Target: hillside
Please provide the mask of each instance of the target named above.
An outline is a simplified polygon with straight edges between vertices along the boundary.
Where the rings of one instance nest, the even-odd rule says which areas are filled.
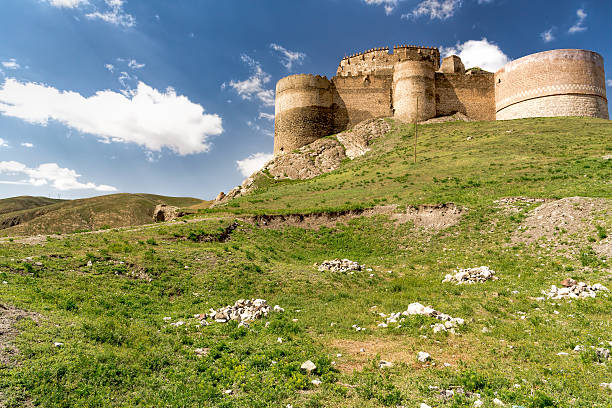
[[[0,212],[0,235],[25,235],[67,233],[78,231],[146,224],[152,222],[153,211],[156,205],[161,203],[181,207],[186,207],[203,203],[199,199],[184,197],[170,197],[148,194],[113,194],[91,198],[74,200],[51,200],[43,198],[27,197],[19,197],[0,200],[0,208],[7,210]],[[22,207],[18,210],[9,210]]]
[[[19,237],[0,240],[1,344],[0,406],[40,406],[323,407],[539,407],[612,407],[611,333],[612,283],[612,123],[604,120],[571,118],[494,122],[446,123],[419,126],[415,164],[413,127],[392,122],[393,131],[375,140],[365,156],[343,161],[338,170],[307,180],[276,180],[263,174],[255,178],[255,190],[220,207],[200,209],[184,223],[160,224],[150,227],[51,237],[39,246]],[[219,310],[241,299],[266,299],[253,310],[243,301],[233,310]],[[257,313],[262,317],[242,324],[233,318]],[[474,283],[458,285],[453,275],[458,277]]]
[[[5,199],[0,199],[0,215],[18,211],[31,209],[45,206],[57,203],[64,201],[63,200],[44,197],[20,196],[18,197],[13,197]]]

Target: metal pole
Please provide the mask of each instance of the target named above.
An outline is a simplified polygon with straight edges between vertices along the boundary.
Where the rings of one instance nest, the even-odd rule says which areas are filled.
[[[417,95],[416,108],[415,127],[414,147],[414,162],[416,165],[417,157],[417,145],[418,125],[418,105],[419,99]]]

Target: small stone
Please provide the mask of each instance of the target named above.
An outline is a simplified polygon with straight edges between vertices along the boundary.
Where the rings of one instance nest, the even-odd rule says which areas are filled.
[[[193,350],[195,351],[193,352],[198,356],[196,357],[201,357],[207,355],[209,350],[208,348],[197,348]]]
[[[583,351],[585,350],[584,346],[580,345],[578,345],[573,348],[573,351]]]
[[[361,353],[364,353],[365,351],[364,347],[363,349],[362,347],[360,350]]]
[[[312,371],[316,370],[316,366],[312,361],[308,360],[302,364],[300,368],[303,370],[305,370],[309,375]]]
[[[90,259],[87,263],[87,266],[90,267],[94,264],[92,262]]]
[[[314,385],[317,386],[321,384],[322,383],[321,381],[317,379],[314,379],[310,382]]]
[[[574,280],[570,278],[565,278],[561,283],[562,286],[567,287],[571,287],[575,285],[576,285],[577,282]]]
[[[283,341],[281,337],[278,337],[277,339],[277,343],[282,344]]]
[[[65,344],[61,342],[54,342],[54,347],[58,348],[63,346]]]
[[[557,353],[557,356],[565,356],[570,355],[566,352],[561,352]]]
[[[338,358],[342,357],[342,354],[338,353],[336,355],[337,359]]]
[[[497,398],[496,397],[493,401],[494,404],[498,406],[505,406],[505,405],[502,401]]]
[[[379,363],[379,368],[388,368],[393,367],[393,364],[394,363],[382,360]]]
[[[418,361],[423,363],[427,362],[431,360],[431,357],[429,353],[420,351],[422,352],[418,352],[417,357]]]
[[[233,390],[229,389],[225,390],[224,389],[224,394],[229,395],[233,394]]]
[[[609,359],[610,355],[610,350],[605,348],[597,348],[596,351],[596,355],[599,361],[602,362],[603,362]]]
[[[484,403],[480,400],[475,400],[473,406],[479,408],[477,407],[482,407]]]
[[[431,406],[429,406],[429,405],[425,403],[421,403],[420,406],[420,408],[431,408]]]
[[[276,312],[284,312],[284,309],[278,305],[275,305],[273,309]]]

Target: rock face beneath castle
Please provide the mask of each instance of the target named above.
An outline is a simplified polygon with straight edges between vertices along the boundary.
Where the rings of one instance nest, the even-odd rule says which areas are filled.
[[[293,75],[280,80],[276,86],[274,155],[290,152],[325,136],[341,132],[365,120],[384,117],[392,117],[406,122],[423,121],[438,117],[460,113],[472,120],[511,119],[538,116],[584,116],[608,118],[608,113],[602,57],[594,52],[579,50],[556,50],[525,57],[510,63],[495,74],[478,69],[466,70],[460,58],[456,56],[445,57],[440,66],[440,51],[435,48],[408,46],[395,46],[391,54],[388,48],[380,48],[347,57],[341,60],[336,76],[330,80],[325,77],[309,75]]]

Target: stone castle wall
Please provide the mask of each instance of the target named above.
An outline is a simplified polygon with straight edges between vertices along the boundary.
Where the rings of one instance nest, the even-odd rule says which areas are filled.
[[[608,119],[605,78],[603,58],[593,51],[573,50],[553,50],[530,55],[511,62],[495,74],[495,100],[497,119],[511,119],[541,116],[590,116]]]
[[[470,118],[476,120],[495,120],[495,107],[492,102],[495,98],[495,90],[493,78],[494,73],[484,72],[474,73],[449,73],[437,72],[435,77],[436,95],[436,116],[444,116],[451,115],[457,112],[463,113]]]
[[[608,118],[603,59],[598,53],[581,50],[556,50],[531,55],[511,62],[495,74],[475,69],[467,71],[458,56],[446,57],[441,66],[439,49],[404,45],[394,47],[391,54],[388,48],[379,48],[346,57],[341,60],[335,77],[329,80],[325,77],[309,75],[293,75],[280,80],[276,87],[274,155],[291,151],[325,136],[343,131],[364,120],[383,117],[393,117],[408,122],[425,120],[438,116],[446,116],[459,112],[475,120],[511,119],[538,116],[583,116]],[[418,117],[415,103],[419,99]]]

